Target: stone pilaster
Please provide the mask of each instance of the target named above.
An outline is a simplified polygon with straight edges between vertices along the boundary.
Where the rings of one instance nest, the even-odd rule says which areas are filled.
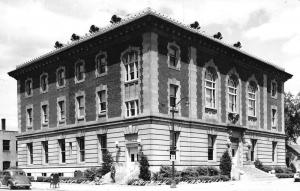
[[[196,48],[192,47],[190,47],[190,54],[189,73],[189,117],[192,119],[197,119],[197,68],[196,63],[197,65],[196,58],[197,60]]]
[[[144,104],[143,102],[144,108],[144,115],[149,115],[155,114],[159,112],[158,107],[159,102],[158,101],[158,43],[157,38],[158,40],[158,36],[156,33],[150,32],[149,33],[145,33],[143,36],[143,58],[142,56],[143,64],[143,89],[144,95],[143,93],[144,99],[143,97]]]
[[[267,104],[268,100],[267,87],[267,75],[265,74],[263,74],[263,81],[264,79],[263,84],[264,82],[263,87],[263,97],[264,111],[263,116],[264,114],[263,118],[264,116],[264,123],[263,128],[267,130],[268,120],[268,111],[267,113],[268,109],[267,111],[268,103]]]

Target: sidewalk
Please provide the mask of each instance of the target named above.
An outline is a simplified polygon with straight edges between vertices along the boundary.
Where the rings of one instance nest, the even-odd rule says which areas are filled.
[[[100,185],[76,184],[61,183],[59,188],[50,188],[48,183],[32,182],[32,190],[44,190],[67,191],[98,191],[96,190],[103,191],[151,191],[155,190],[164,191],[169,191],[173,190],[180,191],[184,191],[188,190],[189,191],[200,190],[215,191],[213,190],[220,191],[255,191],[259,190],[264,191],[271,191],[294,190],[299,190],[300,183],[294,183],[292,179],[281,179],[274,181],[258,181],[260,182],[241,181],[208,183],[196,184],[178,184],[176,189],[171,189],[169,185],[157,186],[138,186],[118,185],[114,184]]]

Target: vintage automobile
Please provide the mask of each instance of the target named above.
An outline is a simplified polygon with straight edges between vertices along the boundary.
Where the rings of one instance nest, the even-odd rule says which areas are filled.
[[[0,173],[0,180],[2,185],[8,186],[9,189],[20,188],[30,189],[31,185],[31,181],[30,180],[26,175],[24,171],[20,169],[7,169]]]
[[[294,180],[295,182],[299,182],[300,180],[300,171],[297,171],[294,175]]]

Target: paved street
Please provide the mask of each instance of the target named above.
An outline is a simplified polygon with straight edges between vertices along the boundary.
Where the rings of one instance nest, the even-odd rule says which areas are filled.
[[[270,181],[249,182],[245,181],[231,182],[211,183],[203,184],[182,184],[178,185],[176,189],[172,189],[168,186],[138,186],[116,185],[101,185],[67,184],[61,184],[59,188],[54,189],[49,187],[49,183],[42,183],[32,182],[32,190],[40,191],[41,190],[45,190],[68,191],[93,191],[97,190],[102,191],[150,191],[157,189],[161,191],[173,190],[182,191],[188,190],[190,191],[197,190],[210,191],[214,190],[219,191],[255,191],[259,190],[264,191],[300,191],[300,182],[293,183],[293,179],[281,179],[279,180],[270,182]],[[8,190],[2,187],[0,190]]]

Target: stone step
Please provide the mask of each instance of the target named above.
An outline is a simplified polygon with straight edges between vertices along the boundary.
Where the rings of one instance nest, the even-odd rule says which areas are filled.
[[[270,181],[278,179],[275,175],[267,173],[254,167],[240,167],[239,169],[242,174],[241,179],[247,179],[253,181]]]

